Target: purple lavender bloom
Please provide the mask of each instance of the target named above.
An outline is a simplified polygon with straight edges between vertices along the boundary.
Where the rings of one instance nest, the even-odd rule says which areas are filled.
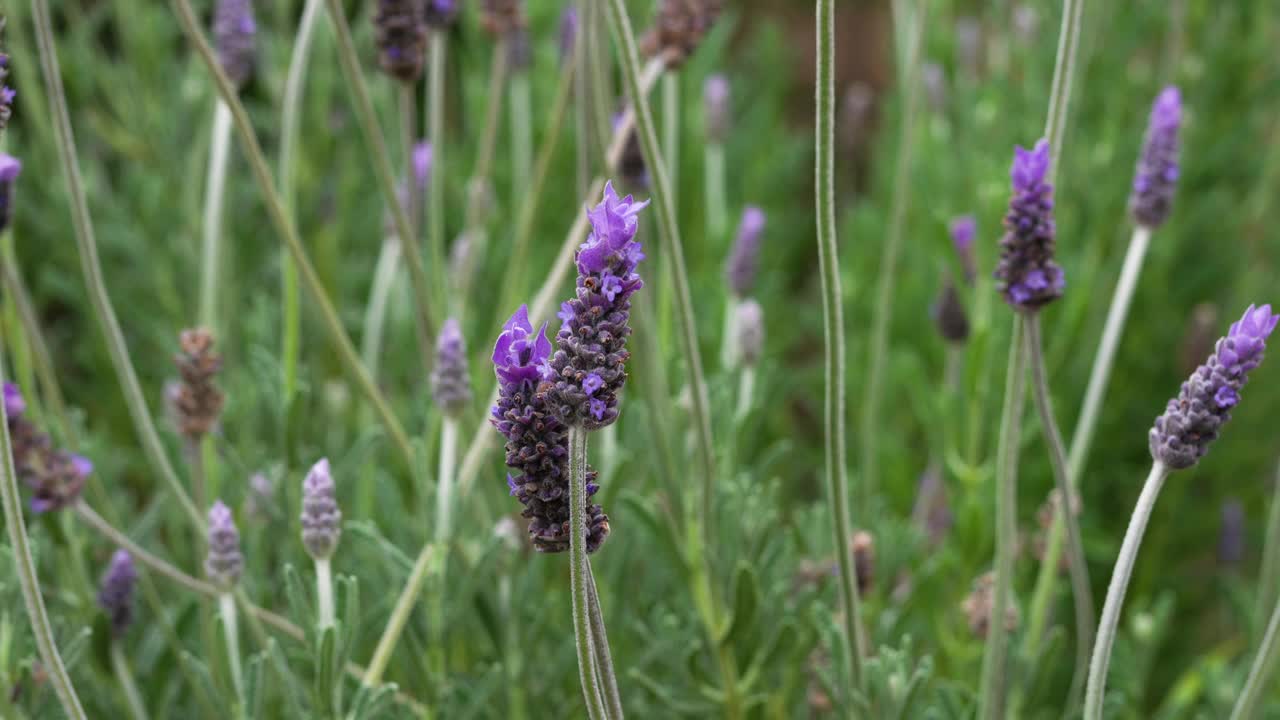
[[[563,12],[559,27],[559,57],[562,64],[569,61],[574,52],[579,31],[580,19],[576,5],[569,5]]]
[[[746,366],[751,367],[757,364],[763,352],[765,327],[762,308],[758,302],[750,297],[737,303],[735,324],[738,355]]]
[[[710,76],[705,81],[703,93],[704,107],[704,118],[708,142],[717,143],[724,143],[729,131],[731,108],[730,86],[726,75],[716,73]]]
[[[456,415],[465,409],[471,398],[470,380],[467,367],[464,340],[457,319],[450,318],[444,323],[437,342],[437,356],[435,366],[431,374],[431,382],[433,398],[438,406],[448,415]]]
[[[33,490],[30,507],[35,514],[59,510],[72,505],[78,500],[85,484],[93,469],[93,465],[87,458],[53,446],[52,439],[25,417],[26,403],[18,387],[11,383],[5,383],[3,393],[16,477]]]
[[[593,229],[578,251],[576,262],[579,273],[575,296],[562,309],[570,319],[563,323],[557,335],[558,348],[551,360],[554,377],[552,399],[566,424],[580,424],[590,431],[613,423],[617,417],[617,396],[626,378],[625,364],[630,355],[624,346],[631,331],[629,324],[630,296],[644,284],[635,269],[644,256],[640,243],[634,240],[638,228],[637,215],[649,202],[635,202],[631,194],[620,199],[610,183],[606,183],[603,201],[587,214]],[[597,375],[602,384],[592,393],[585,392],[586,380],[592,374]]]
[[[113,637],[118,638],[124,635],[133,620],[132,597],[137,578],[137,571],[131,555],[126,550],[118,550],[113,554],[107,569],[101,578],[100,589],[97,599],[99,606],[108,616]]]
[[[303,481],[301,522],[303,543],[309,555],[316,559],[325,559],[332,555],[340,539],[342,527],[342,514],[336,500],[336,487],[330,471],[330,464],[327,458],[323,458],[314,464]]]
[[[411,155],[411,164],[415,184],[419,191],[423,191],[429,186],[433,157],[433,147],[429,141],[421,141],[414,145]]]
[[[218,499],[208,513],[208,551],[205,563],[206,574],[213,583],[228,592],[239,580],[243,571],[244,561],[240,546],[240,538],[230,508]]]
[[[375,28],[375,42],[379,51],[378,58],[381,69],[394,78],[406,83],[414,82],[420,75],[425,62],[425,51],[427,39],[427,28],[419,0],[378,0],[373,21]]]
[[[726,265],[726,277],[729,287],[736,297],[741,298],[750,294],[753,287],[758,267],[762,236],[766,221],[766,214],[757,206],[747,206],[743,211],[737,234]]]
[[[949,225],[949,230],[956,252],[960,259],[966,283],[972,285],[977,273],[974,252],[974,242],[977,231],[976,219],[971,215],[964,215],[954,218]]]
[[[26,409],[26,402],[16,384],[9,382],[5,382],[3,386],[3,398],[6,417],[11,421],[22,415]]]
[[[1001,240],[1000,258],[995,274],[998,289],[1013,308],[1032,313],[1062,295],[1065,281],[1061,267],[1054,261],[1055,239],[1053,212],[1052,187],[1044,179],[1050,163],[1049,144],[1042,138],[1030,152],[1020,146],[1015,148],[1015,157],[1011,171],[1013,194],[1004,223],[1007,232]]]
[[[1177,87],[1168,86],[1158,95],[1151,110],[1143,148],[1138,163],[1129,202],[1129,208],[1138,224],[1154,229],[1166,221],[1170,212],[1179,174],[1178,155],[1179,148],[1178,135],[1181,119],[1181,96]]]
[[[499,383],[499,400],[492,410],[491,422],[506,438],[506,464],[519,474],[506,476],[508,489],[525,506],[522,515],[530,520],[528,531],[535,549],[541,552],[563,552],[569,548],[569,505],[567,427],[553,410],[547,395],[552,386],[550,364],[551,344],[545,335],[545,324],[534,334],[525,305],[521,307],[506,324],[495,346],[493,359]],[[587,552],[598,549],[610,533],[608,518],[598,504],[587,504]],[[588,467],[587,480],[588,501],[598,490],[596,471]]]
[[[12,218],[12,201],[15,182],[23,167],[19,160],[5,153],[0,153],[0,232],[7,228]]]
[[[221,66],[233,84],[238,87],[243,86],[252,73],[254,65],[256,26],[251,0],[218,0],[214,12],[213,28],[214,42]]]
[[[1232,325],[1227,336],[1220,339],[1206,362],[1197,368],[1182,386],[1177,397],[1169,401],[1165,412],[1157,418],[1149,435],[1149,446],[1153,458],[1173,470],[1189,468],[1207,453],[1209,446],[1217,437],[1221,428],[1230,418],[1230,410],[1237,404],[1248,373],[1259,365],[1263,357],[1266,339],[1275,328],[1280,317],[1272,314],[1270,304],[1259,307],[1251,305],[1240,320]]]
[[[425,0],[424,7],[424,17],[427,24],[436,29],[447,29],[455,23],[460,9],[460,0]]]

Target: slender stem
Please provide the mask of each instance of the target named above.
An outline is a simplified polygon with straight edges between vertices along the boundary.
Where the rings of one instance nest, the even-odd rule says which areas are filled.
[[[200,440],[188,438],[183,441],[184,454],[187,461],[192,493],[195,503],[201,507],[207,507],[206,477]]]
[[[983,666],[981,691],[978,718],[996,720],[1003,717],[1007,674],[1008,632],[1003,619],[1013,598],[1012,584],[1017,537],[1017,460],[1020,443],[1021,419],[1025,387],[1025,349],[1023,341],[1023,316],[1018,312],[1013,318],[1005,393],[997,452],[996,487],[996,514],[997,532],[995,556],[995,594]]]
[[[1158,495],[1169,470],[1157,460],[1143,486],[1128,527],[1115,565],[1104,605],[1090,666],[1084,711],[1084,720],[1102,720],[1102,710],[1107,672],[1125,594],[1144,533]]]
[[[594,136],[588,85],[588,54],[585,47],[584,33],[580,30],[572,41],[572,58],[563,58],[561,63],[573,65],[573,89],[575,117],[575,139],[577,182],[577,191],[580,196],[584,194],[592,174],[591,170],[592,154],[604,146]],[[581,20],[580,27],[584,27],[591,11],[587,6],[592,6],[596,3],[579,1],[573,4]]]
[[[589,612],[594,652],[601,680],[602,693],[609,712],[609,720],[623,720],[624,715],[617,681],[610,650],[596,583],[588,559],[586,566],[586,571],[589,596]]]
[[[533,161],[532,118],[533,112],[529,73],[522,68],[512,73],[508,87],[509,99],[509,119],[512,147],[510,155],[512,172],[513,196],[519,195],[524,190],[524,186],[531,174]]]
[[[666,244],[665,249],[673,264],[677,306],[692,398],[692,412],[703,476],[703,520],[709,534],[712,527],[712,505],[716,468],[706,386],[699,347],[695,316],[689,284],[682,240],[672,204],[672,188],[662,156],[645,86],[642,82],[640,61],[624,0],[609,0],[608,17],[614,38],[619,47],[624,78],[635,114],[639,136],[646,164],[653,178],[654,193],[652,197],[661,237]]]
[[[845,436],[845,344],[841,284],[835,216],[834,176],[834,0],[817,0],[816,34],[817,38],[816,145],[815,179],[817,231],[824,325],[825,386],[824,411],[824,461],[828,503],[833,516],[834,547],[839,569],[841,606],[844,619],[844,649],[851,675],[848,687],[859,690],[864,689],[863,650],[866,642],[862,634],[859,599],[851,556],[847,549],[851,531]]]
[[[1280,660],[1280,605],[1277,605],[1271,616],[1263,639],[1242,692],[1231,714],[1231,720],[1252,720],[1257,717],[1268,691],[1272,687],[1270,681]]]
[[[105,286],[91,219],[76,157],[76,149],[54,44],[47,0],[35,0],[33,7],[42,72],[56,131],[57,146],[71,202],[73,226],[90,300],[107,343],[109,353],[139,439],[152,465],[197,528],[204,528],[204,519],[185,491],[165,451],[148,408],[129,354],[128,348]]]
[[[1039,317],[1039,313],[1029,313],[1024,320],[1034,394],[1059,496],[1059,519],[1066,528],[1069,552],[1069,572],[1072,585],[1076,625],[1076,665],[1068,701],[1068,708],[1076,708],[1087,671],[1092,642],[1095,618],[1089,576],[1078,522],[1073,506],[1073,489],[1070,484],[1065,449],[1053,412],[1046,374]]]
[[[586,545],[587,464],[586,459],[587,437],[584,428],[575,425],[569,428],[568,436],[570,502],[570,553],[572,604],[579,674],[586,707],[591,720],[611,720],[604,704],[601,687],[595,672],[597,661],[590,614],[589,563]]]
[[[672,213],[678,217],[680,134],[680,74],[675,72],[669,72],[663,75],[662,86],[663,96],[662,100],[663,120],[663,145],[665,164],[673,192],[671,198]]]
[[[438,554],[435,562],[429,572],[428,603],[431,645],[429,649],[433,660],[433,668],[442,678],[445,673],[445,595],[452,528],[453,504],[452,499],[457,467],[458,419],[446,414],[441,425],[434,536]]]
[[[383,336],[389,301],[399,265],[401,243],[399,238],[392,235],[384,238],[376,264],[363,324],[364,330],[361,346],[361,358],[364,365],[373,376],[377,377],[383,343]]]
[[[725,320],[722,334],[720,359],[722,368],[729,371],[737,366],[737,331],[736,322],[739,300],[734,294],[728,293],[724,304]]]
[[[0,278],[5,294],[14,305],[26,339],[32,351],[34,369],[42,388],[45,400],[52,408],[64,437],[69,445],[77,445],[75,429],[62,392],[57,380],[52,355],[42,333],[30,296],[15,265],[6,259],[0,259]]]
[[[483,210],[488,204],[487,191],[496,145],[496,141],[503,100],[503,90],[509,70],[506,40],[500,40],[494,44],[490,69],[490,82],[487,92],[486,113],[474,171],[470,183],[472,190],[469,194],[467,213],[467,224],[469,231],[483,223]]]
[[[314,562],[316,574],[318,618],[318,624],[320,631],[335,625],[335,611],[332,575],[330,558],[316,558]]]
[[[445,416],[441,425],[439,467],[437,486],[435,536],[438,543],[446,542],[451,534],[452,502],[453,487],[455,482],[458,435],[457,431],[458,421],[455,417]]]
[[[752,407],[755,381],[755,367],[750,365],[744,365],[740,371],[738,398],[735,415],[735,419],[739,421],[745,418]]]
[[[1050,143],[1051,161],[1046,182],[1054,185],[1060,160],[1077,60],[1084,6],[1084,0],[1064,0],[1062,21],[1050,99],[1050,105],[1045,134]]]
[[[58,651],[53,631],[46,611],[22,513],[20,492],[14,467],[7,419],[4,409],[0,408],[0,460],[0,501],[16,567],[16,574],[41,660],[64,710],[70,718],[84,720],[86,716]],[[44,5],[45,0],[35,0],[37,23],[42,14],[47,18],[47,9]],[[5,375],[0,365],[0,381]]]
[[[125,697],[131,716],[134,720],[148,720],[149,716],[146,710],[144,701],[133,677],[128,659],[124,655],[120,642],[113,640],[110,644],[110,659],[113,671]]]
[[[1280,599],[1280,471],[1278,469],[1274,483],[1275,487],[1272,496],[1261,567],[1257,609],[1255,619],[1256,625],[1260,626],[1269,608],[1275,606]]]
[[[375,410],[411,473],[416,473],[416,460],[407,435],[375,382],[361,363],[333,305],[297,234],[295,226],[283,206],[249,118],[217,60],[213,50],[203,35],[189,0],[170,0],[189,41],[197,51],[213,78],[220,94],[231,110],[242,149],[249,162],[272,221],[298,267],[303,284],[311,294],[333,343],[337,346],[339,356],[347,370]],[[191,510],[203,528],[203,520],[192,505]]]
[[[1087,459],[1114,363],[1115,356],[1123,331],[1138,278],[1151,235],[1150,229],[1140,226],[1135,231],[1127,250],[1122,269],[1108,312],[1102,336],[1094,360],[1068,456],[1067,467],[1068,485],[1074,490],[1078,487]],[[1064,526],[1059,518],[1055,517],[1050,528],[1029,611],[1024,651],[1030,655],[1041,643],[1064,546]]]
[[[725,190],[725,157],[724,146],[719,142],[708,142],[704,148],[705,196],[707,205],[707,231],[709,240],[717,244],[727,231],[727,214]]]
[[[413,84],[400,83],[398,87],[399,125],[403,171],[405,210],[412,233],[407,241],[417,242],[419,223],[419,196],[414,190],[415,177],[413,172],[412,157],[416,134],[416,107]]]
[[[413,567],[409,578],[395,606],[362,679],[363,684],[367,687],[373,687],[380,684],[384,672],[401,634],[415,604],[434,554],[434,545],[428,543],[421,551]]]
[[[448,35],[446,31],[433,29],[431,33],[426,112],[428,127],[428,138],[432,146],[432,160],[426,201],[429,257],[435,262],[444,263],[445,251],[445,159],[449,150],[445,136],[445,87]]]
[[[594,137],[602,143],[610,137],[612,110],[614,102],[614,90],[610,81],[612,70],[612,61],[607,49],[605,8],[603,3],[595,2],[585,2],[586,16],[582,25],[583,30],[581,34],[587,55],[586,66],[590,70],[589,95],[592,105],[592,114],[595,125]],[[614,163],[606,161],[606,167],[612,167]]]
[[[396,182],[385,140],[380,129],[341,0],[327,0],[329,15],[336,31],[339,60],[367,148],[371,155],[378,183],[391,214],[397,234],[402,238],[413,238],[412,225],[397,195]],[[404,242],[402,247],[414,295],[417,323],[424,362],[429,363],[432,355],[429,349],[439,323],[435,314],[442,305],[446,275],[442,259],[431,257],[430,280],[426,274],[416,243]],[[188,0],[174,0],[185,4]]]
[[[225,104],[219,100],[215,100],[204,210],[198,323],[216,332],[217,289],[222,229],[223,203],[229,155],[231,124],[231,115]]]
[[[870,345],[866,391],[861,422],[861,480],[859,499],[863,505],[875,494],[879,480],[877,465],[877,441],[882,434],[880,419],[885,367],[889,351],[889,327],[892,317],[894,283],[911,192],[909,183],[920,94],[919,65],[925,12],[913,2],[911,9],[902,11],[907,16],[899,19],[907,24],[900,34],[905,45],[900,81],[904,104],[895,170],[890,223],[881,261]]]
[[[247,709],[242,674],[236,603],[234,594],[230,592],[222,592],[218,598],[219,611],[222,621],[227,650],[231,676],[238,703],[240,717],[244,717]]]

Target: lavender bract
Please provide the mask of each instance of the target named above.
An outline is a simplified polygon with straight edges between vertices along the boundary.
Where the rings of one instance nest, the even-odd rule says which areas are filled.
[[[757,206],[747,206],[743,211],[736,237],[727,261],[725,270],[727,282],[734,295],[739,298],[745,297],[751,293],[757,273],[761,248],[761,241],[766,221],[766,214]]]
[[[1016,146],[1011,172],[1013,193],[1004,222],[1006,232],[1000,242],[1000,257],[995,274],[998,289],[1010,306],[1025,312],[1033,312],[1061,296],[1065,285],[1063,272],[1054,259],[1055,245],[1052,188],[1044,179],[1050,163],[1049,144],[1041,139],[1031,151]]]
[[[455,416],[466,408],[471,398],[470,378],[467,368],[464,340],[457,320],[449,317],[444,324],[437,341],[437,353],[436,362],[431,375],[431,383],[433,398],[439,408],[448,415]]]
[[[208,512],[208,526],[207,531],[208,551],[205,563],[206,574],[212,582],[223,590],[230,590],[239,580],[243,571],[244,561],[240,546],[240,538],[230,508],[218,499]]]
[[[606,183],[603,201],[587,213],[593,230],[576,253],[576,264],[579,272],[574,298],[563,303],[557,316],[563,321],[557,336],[558,349],[551,360],[553,387],[550,394],[562,421],[569,425],[581,425],[590,431],[612,424],[618,416],[617,396],[626,378],[625,364],[630,355],[625,346],[631,330],[629,324],[630,296],[644,285],[635,268],[644,257],[639,241],[634,240],[638,227],[637,215],[649,202],[636,202],[630,194],[620,199],[610,183]]]
[[[554,373],[550,364],[552,346],[545,333],[545,323],[535,334],[525,306],[521,306],[506,324],[496,342],[492,357],[499,384],[499,400],[492,410],[490,422],[506,437],[506,464],[519,474],[506,476],[509,490],[524,506],[522,516],[530,520],[528,532],[534,548],[541,552],[565,552],[570,546],[567,427],[559,418],[548,398]],[[588,552],[593,552],[601,546],[610,532],[609,522],[599,505],[589,504],[586,510]],[[599,489],[596,472],[587,467],[587,502]]]
[[[706,79],[703,92],[704,110],[704,116],[707,140],[713,143],[723,143],[727,139],[731,115],[731,102],[729,81],[725,75],[716,73]]]
[[[63,509],[76,503],[93,468],[92,463],[85,457],[54,447],[51,438],[40,430],[25,416],[26,404],[17,385],[5,382],[3,393],[16,477],[33,490],[30,506],[32,512],[36,514]]]
[[[396,79],[406,83],[414,82],[420,75],[424,66],[427,31],[419,0],[378,0],[374,16],[375,42],[378,48],[379,65],[384,72]]]
[[[4,231],[10,223],[12,216],[12,205],[15,182],[23,167],[19,160],[5,153],[0,153],[0,232]]]
[[[97,598],[98,605],[107,614],[113,637],[118,638],[124,635],[133,620],[133,593],[137,578],[137,571],[131,555],[126,550],[118,550],[113,554],[109,564],[101,579],[100,588]]]
[[[1138,224],[1154,229],[1166,221],[1170,212],[1179,174],[1178,155],[1179,148],[1178,135],[1181,122],[1181,97],[1178,88],[1171,86],[1164,89],[1157,97],[1151,110],[1143,147],[1137,166],[1129,202],[1130,210]]]
[[[1170,400],[1164,413],[1157,418],[1149,434],[1149,445],[1153,459],[1174,470],[1189,468],[1206,454],[1210,445],[1230,417],[1230,410],[1240,401],[1240,393],[1247,380],[1247,374],[1259,365],[1263,357],[1266,339],[1275,328],[1280,317],[1272,314],[1270,304],[1259,307],[1251,305],[1240,320],[1231,326],[1227,335],[1219,340],[1207,361],[1196,369],[1182,385],[1178,396]]]
[[[250,0],[218,0],[214,10],[213,31],[214,41],[219,61],[224,71],[235,86],[240,87],[244,85],[252,74],[254,64],[256,25]]]
[[[302,541],[309,555],[316,559],[325,559],[332,555],[340,539],[342,527],[342,514],[336,500],[336,487],[330,471],[330,464],[327,458],[323,458],[312,466],[302,484],[302,510],[300,518],[302,530]]]

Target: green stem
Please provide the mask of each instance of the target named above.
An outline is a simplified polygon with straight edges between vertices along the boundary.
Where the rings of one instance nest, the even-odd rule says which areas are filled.
[[[329,557],[315,558],[314,563],[316,574],[318,627],[322,631],[335,625],[335,610],[331,564]]]
[[[824,409],[824,461],[828,504],[832,513],[833,544],[839,568],[841,607],[844,619],[844,650],[850,672],[848,687],[858,690],[864,689],[863,654],[866,641],[862,634],[859,599],[851,555],[846,549],[851,533],[845,437],[845,343],[840,272],[835,214],[834,177],[834,0],[818,0],[816,21],[817,53],[815,194],[816,198],[817,232],[824,324],[825,390]]]
[[[363,684],[367,687],[374,687],[380,684],[387,665],[422,589],[423,582],[431,565],[434,554],[434,544],[427,544],[422,549],[389,619],[386,627],[378,642],[374,653],[362,678]]]
[[[614,669],[596,583],[589,562],[586,565],[589,596],[589,612],[594,652],[601,681],[602,692],[609,712],[609,720],[623,720],[624,716],[619,689]]]
[[[431,34],[428,79],[426,116],[428,125],[428,138],[432,147],[432,161],[426,201],[429,256],[433,263],[445,263],[445,171],[444,162],[448,149],[445,136],[445,76],[448,41],[448,32],[434,29]]]
[[[219,100],[215,100],[204,210],[198,323],[216,333],[217,289],[224,199],[230,143],[231,117],[226,105]]]
[[[198,20],[188,0],[170,0],[189,41],[196,50],[212,76],[220,94],[231,110],[242,149],[249,162],[272,221],[298,267],[303,284],[311,294],[343,364],[367,399],[373,406],[410,472],[416,474],[416,459],[406,434],[377,385],[362,364],[298,236],[294,225],[284,208],[250,121],[232,86],[217,61],[215,54],[200,30]],[[197,511],[196,516],[203,528],[203,520]]]
[[[590,572],[586,544],[587,463],[586,459],[587,437],[584,428],[575,425],[568,430],[570,504],[570,552],[572,608],[579,674],[584,698],[589,717],[593,720],[612,720],[604,704],[602,692],[595,670],[598,662],[590,615]]]
[[[384,332],[389,301],[399,265],[401,243],[399,238],[392,235],[384,238],[376,264],[363,324],[364,332],[361,345],[361,358],[364,365],[374,377],[378,375]]]
[[[204,529],[204,518],[185,491],[164,448],[148,408],[121,329],[106,289],[90,215],[76,157],[76,148],[55,48],[47,0],[34,0],[34,15],[42,72],[56,130],[57,147],[71,202],[74,232],[91,304],[107,343],[109,353],[136,431],[150,462],[189,517],[195,528]]]
[[[1076,666],[1068,698],[1068,708],[1073,709],[1078,705],[1082,684],[1087,673],[1089,656],[1092,647],[1095,618],[1089,576],[1078,522],[1073,506],[1073,489],[1070,482],[1065,449],[1053,412],[1046,374],[1039,317],[1039,313],[1030,313],[1025,317],[1026,343],[1031,369],[1032,384],[1045,440],[1048,447],[1059,500],[1058,520],[1065,525],[1069,549],[1068,568],[1072,585],[1076,625]]]
[[[221,617],[227,649],[230,672],[239,710],[240,717],[246,717],[246,701],[241,663],[236,603],[234,594],[230,592],[222,592],[218,598],[219,612]]]
[[[589,93],[595,130],[593,136],[602,143],[613,134],[612,121],[612,111],[614,100],[614,92],[610,81],[612,70],[611,58],[607,50],[605,8],[603,3],[589,1],[584,3],[585,16],[581,25],[582,31],[580,35],[586,52],[586,68],[590,70],[589,84]],[[605,167],[611,167],[614,163],[606,161]]]
[[[416,106],[413,86],[408,83],[400,83],[398,87],[399,123],[401,146],[401,157],[403,165],[403,180],[405,191],[405,210],[412,233],[406,241],[417,242],[417,230],[421,227],[419,223],[419,195],[414,191],[416,179],[414,175],[412,159],[416,134]]]
[[[1256,625],[1260,626],[1268,609],[1280,602],[1280,470],[1278,470],[1274,483],[1275,487],[1272,497],[1261,566],[1259,589],[1255,621]]]
[[[433,659],[434,669],[440,677],[444,677],[446,668],[444,623],[446,615],[445,608],[445,595],[453,516],[453,493],[457,471],[458,419],[447,414],[441,422],[439,464],[437,480],[434,537],[438,553],[436,561],[430,572],[430,583],[428,587],[429,629],[432,642],[429,650]]]
[[[207,507],[206,479],[205,468],[199,439],[186,438],[183,442],[184,454],[187,460],[193,498],[198,507]]]
[[[996,516],[997,532],[995,558],[994,600],[983,665],[978,717],[983,720],[1003,718],[1007,676],[1008,630],[1002,620],[1013,598],[1013,576],[1017,537],[1017,476],[1026,361],[1023,339],[1023,315],[1016,313],[1013,320],[1005,391],[997,453],[996,486]]]
[[[7,297],[12,301],[23,328],[23,332],[32,351],[34,369],[43,390],[44,399],[51,405],[66,443],[73,447],[78,444],[73,423],[57,380],[51,353],[42,333],[30,296],[15,265],[7,260],[0,260],[0,279]]]
[[[712,243],[719,243],[726,233],[728,218],[725,190],[725,157],[724,146],[719,142],[708,142],[704,148],[705,196],[707,205],[707,236]]]
[[[512,147],[510,155],[511,161],[513,197],[521,194],[532,171],[533,159],[532,118],[532,96],[528,70],[520,69],[512,74],[508,88],[509,99],[508,108]]]
[[[1232,712],[1231,720],[1253,720],[1257,717],[1270,686],[1270,681],[1280,660],[1280,605],[1277,605],[1271,616],[1263,639],[1243,690]]]
[[[1158,495],[1169,470],[1158,460],[1153,466],[1140,494],[1118,555],[1104,605],[1090,666],[1084,711],[1084,720],[1102,720],[1102,714],[1106,677],[1125,594],[1144,533]]]
[[[1050,145],[1051,159],[1046,180],[1050,185],[1055,184],[1067,121],[1073,82],[1076,69],[1084,6],[1084,0],[1063,0],[1063,14],[1051,91],[1049,110],[1045,133]]]
[[[879,481],[877,465],[878,440],[883,434],[880,409],[884,382],[883,377],[889,351],[889,327],[892,317],[894,280],[896,276],[911,188],[909,184],[914,145],[914,131],[918,110],[920,91],[919,69],[925,11],[914,3],[911,8],[902,11],[907,17],[897,18],[908,25],[902,32],[905,63],[901,70],[900,84],[905,99],[895,168],[894,185],[887,238],[881,258],[870,348],[866,393],[861,421],[861,482],[858,498],[864,506],[874,495]]]
[[[123,652],[120,642],[113,640],[110,644],[110,659],[113,671],[125,697],[133,720],[148,720],[149,716],[146,710],[144,701],[135,681],[128,661]]]
[[[665,167],[669,177],[672,190],[671,202],[672,213],[678,217],[679,182],[680,128],[680,74],[675,72],[664,73],[662,81],[663,99],[663,144]]]

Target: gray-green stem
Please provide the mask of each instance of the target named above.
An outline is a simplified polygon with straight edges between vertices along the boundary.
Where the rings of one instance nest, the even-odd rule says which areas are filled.
[[[727,216],[725,189],[725,155],[723,143],[717,141],[706,143],[704,150],[705,196],[707,207],[707,237],[711,243],[720,243],[727,229]]]
[[[201,261],[199,307],[198,318],[201,325],[216,333],[216,312],[222,226],[223,204],[229,154],[231,123],[230,112],[220,100],[215,100],[205,199]]]
[[[850,672],[848,687],[858,690],[864,689],[863,656],[866,641],[862,634],[859,598],[853,561],[846,547],[851,535],[845,432],[845,343],[834,195],[834,63],[835,49],[834,26],[834,0],[818,0],[816,18],[817,64],[816,101],[816,143],[815,182],[818,252],[823,307],[825,387],[824,400],[824,461],[828,504],[833,516],[833,546],[839,569],[841,606],[844,619],[844,650]]]
[[[1280,660],[1280,605],[1277,605],[1272,614],[1263,639],[1243,690],[1232,712],[1231,720],[1253,720],[1259,716],[1259,711],[1271,686],[1270,681]]]
[[[1142,539],[1156,500],[1169,471],[1162,463],[1156,460],[1143,486],[1128,527],[1115,565],[1103,608],[1090,666],[1084,711],[1084,720],[1102,720],[1102,715],[1106,677],[1125,595]]]
[[[1065,525],[1069,549],[1068,568],[1072,586],[1076,625],[1076,665],[1068,698],[1068,708],[1076,708],[1083,682],[1086,675],[1093,638],[1094,612],[1090,583],[1078,521],[1074,510],[1073,489],[1069,480],[1067,460],[1063,442],[1054,415],[1047,381],[1039,314],[1030,312],[1024,320],[1026,342],[1035,399],[1059,497],[1058,520]],[[1043,565],[1057,569],[1056,560],[1053,566]]]
[[[382,676],[416,602],[434,554],[434,545],[428,544],[421,551],[411,571],[408,581],[395,606],[362,679],[363,684],[368,687],[373,687],[382,683]]]
[[[1255,624],[1260,627],[1270,608],[1280,602],[1280,469],[1278,469],[1275,478],[1261,565],[1258,598],[1255,613]]]
[[[512,175],[513,198],[524,192],[524,184],[532,172],[533,158],[532,121],[533,107],[529,73],[527,69],[519,68],[511,75],[508,87],[509,100],[508,109],[512,146],[510,155]]]
[[[1007,677],[1008,631],[1003,619],[1013,598],[1012,584],[1017,537],[1017,461],[1020,444],[1021,418],[1023,405],[1026,355],[1023,340],[1023,316],[1015,312],[1011,334],[1005,393],[997,452],[996,485],[996,532],[994,598],[990,625],[984,657],[978,717],[982,720],[998,720],[1003,717]]]
[[[11,300],[16,310],[29,346],[32,351],[34,369],[42,388],[45,400],[51,407],[66,441],[71,446],[77,445],[75,429],[62,392],[56,377],[52,355],[41,331],[38,319],[29,295],[16,266],[7,259],[0,259],[0,270],[5,296]]]
[[[572,609],[579,674],[584,698],[589,717],[593,720],[611,720],[604,704],[602,691],[596,671],[597,660],[590,615],[590,580],[586,542],[587,465],[586,461],[587,439],[586,431],[578,424],[569,428],[568,435],[570,501],[570,552]]]
[[[1050,97],[1050,103],[1045,135],[1050,144],[1051,161],[1045,182],[1055,185],[1065,133],[1072,89],[1076,68],[1084,6],[1084,0],[1064,0],[1062,21]]]
[[[596,583],[588,560],[586,567],[589,596],[589,612],[592,634],[593,648],[601,682],[602,693],[609,713],[610,720],[623,720],[624,714],[618,685],[614,669]]]
[[[222,625],[227,648],[229,668],[236,697],[239,717],[246,718],[246,700],[241,662],[236,603],[234,594],[229,591],[224,591],[218,595],[219,613],[222,621]]]
[[[120,642],[113,639],[110,644],[110,659],[114,675],[120,685],[133,720],[148,720],[149,716],[146,710],[144,702],[134,679],[129,662],[123,652]]]
[[[672,213],[678,217],[679,160],[680,152],[680,74],[676,72],[666,72],[662,78],[663,92],[662,104],[663,112],[663,149],[665,153],[665,167],[668,174],[673,192],[671,197]]]
[[[426,221],[429,255],[433,262],[445,263],[445,212],[444,161],[448,152],[445,135],[445,87],[448,35],[446,31],[433,29],[431,33],[426,114],[428,128],[427,135],[432,147],[432,160],[426,202],[427,214]]]

